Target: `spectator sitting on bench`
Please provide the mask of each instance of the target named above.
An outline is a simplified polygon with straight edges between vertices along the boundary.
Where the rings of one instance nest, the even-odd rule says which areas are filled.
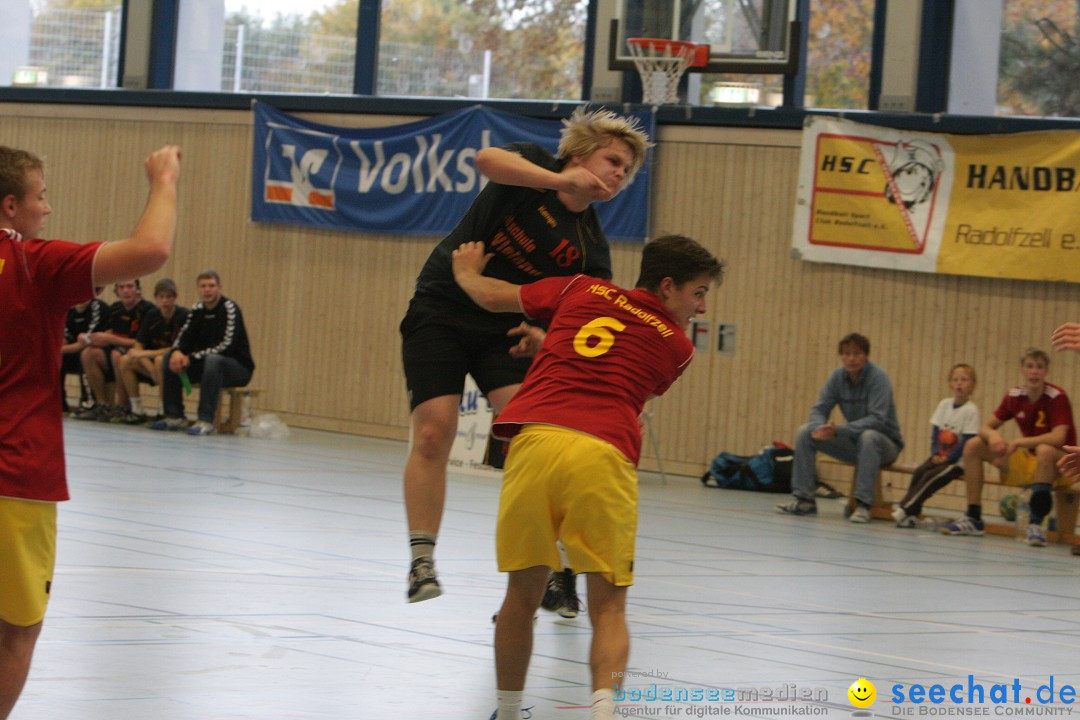
[[[187,429],[189,435],[209,435],[215,431],[214,420],[221,391],[225,387],[241,387],[247,385],[255,368],[241,311],[236,303],[222,295],[220,279],[216,271],[208,270],[197,277],[197,290],[200,300],[190,310],[188,318],[164,360],[163,393],[164,418],[149,425],[154,430],[178,430],[187,427],[183,407],[181,373],[186,372],[191,383],[201,383],[196,423]]]
[[[1030,517],[1026,538],[1028,545],[1040,547],[1046,545],[1046,536],[1041,524],[1053,506],[1052,486],[1058,476],[1056,464],[1065,454],[1062,445],[1076,445],[1076,433],[1069,399],[1061,388],[1046,382],[1049,363],[1049,356],[1042,350],[1031,348],[1022,353],[1020,370],[1024,383],[1009,390],[994,413],[980,428],[979,435],[966,444],[963,454],[964,474],[966,483],[968,508],[964,516],[942,528],[943,533],[949,535],[984,535],[985,525],[981,516],[981,496],[984,477],[983,462],[990,462],[1001,470],[1003,483],[1012,486],[1031,486]],[[1007,443],[997,429],[1011,419],[1015,419],[1022,435]]]
[[[1080,323],[1066,323],[1056,329],[1052,337],[1052,342],[1055,350],[1060,351],[1070,350],[1080,353]],[[1057,462],[1058,469],[1062,476],[1074,484],[1080,481],[1080,448],[1075,444],[1062,447],[1066,454]],[[1074,555],[1080,555],[1080,544],[1075,544],[1070,552]]]
[[[870,522],[870,511],[875,499],[877,478],[880,468],[894,462],[902,449],[903,442],[896,413],[890,379],[883,369],[868,360],[870,345],[868,338],[852,332],[839,342],[839,352],[842,365],[831,374],[810,413],[809,422],[797,430],[792,479],[794,500],[774,507],[777,512],[795,515],[813,515],[817,513],[815,494],[817,482],[816,455],[819,451],[856,467],[854,497],[857,502],[848,519],[857,524]],[[829,420],[830,413],[838,405],[847,423],[837,425]]]
[[[931,456],[915,470],[907,492],[894,511],[893,517],[898,527],[915,528],[924,504],[937,491],[963,475],[962,453],[966,443],[978,433],[980,427],[978,407],[969,399],[976,382],[974,369],[968,364],[956,364],[950,370],[948,383],[953,395],[940,402],[932,417]]]
[[[140,381],[149,382],[160,389],[162,385],[164,355],[170,349],[187,317],[188,309],[177,305],[178,288],[172,278],[163,278],[156,283],[154,291],[155,308],[147,312],[141,324],[135,343],[129,351],[120,357],[117,372],[120,381],[118,387],[118,402],[126,398],[129,408],[124,415],[112,418],[112,422],[128,424],[141,424],[147,420],[142,404],[139,386]]]
[[[142,319],[155,306],[151,302],[142,298],[140,280],[135,278],[116,283],[113,288],[118,300],[111,305],[104,328],[87,335],[90,341],[81,353],[81,362],[90,387],[94,404],[90,407],[75,414],[75,419],[108,422],[114,417],[122,417],[126,410],[118,403],[114,404],[108,393],[108,383],[118,381],[115,373],[120,357],[134,345]],[[118,399],[126,400],[119,387],[116,392]]]
[[[61,347],[61,384],[62,406],[64,413],[69,411],[64,385],[67,374],[79,375],[80,380],[80,410],[85,408],[90,402],[90,388],[82,366],[81,353],[90,343],[90,334],[103,328],[109,309],[108,304],[98,298],[78,304],[69,309],[66,318],[64,332],[64,342]]]

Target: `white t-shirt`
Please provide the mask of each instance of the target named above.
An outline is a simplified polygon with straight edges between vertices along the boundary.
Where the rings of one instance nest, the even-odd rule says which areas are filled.
[[[964,435],[974,435],[978,433],[980,426],[979,412],[977,406],[970,400],[958,407],[954,406],[954,401],[952,397],[941,400],[931,419],[931,424],[939,428],[938,439],[938,455],[947,456]],[[944,431],[951,431],[952,437],[948,434]]]

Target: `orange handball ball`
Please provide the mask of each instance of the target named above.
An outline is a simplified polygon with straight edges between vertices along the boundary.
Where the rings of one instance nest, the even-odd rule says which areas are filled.
[[[946,450],[954,448],[958,441],[958,437],[953,431],[946,429],[940,431],[938,436],[939,448]]]

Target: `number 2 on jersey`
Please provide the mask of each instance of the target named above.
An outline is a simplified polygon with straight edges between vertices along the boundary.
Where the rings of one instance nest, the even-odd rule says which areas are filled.
[[[590,358],[599,356],[609,351],[615,341],[615,334],[611,331],[621,332],[626,328],[625,324],[614,318],[605,316],[597,318],[583,325],[575,336],[573,342],[573,347],[578,354]]]

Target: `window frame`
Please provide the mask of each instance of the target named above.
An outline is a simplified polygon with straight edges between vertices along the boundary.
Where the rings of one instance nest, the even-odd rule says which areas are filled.
[[[255,98],[290,112],[358,113],[380,115],[435,115],[481,104],[536,118],[563,118],[582,103],[622,110],[628,103],[590,103],[586,100],[538,101],[463,98],[383,97],[373,95],[378,73],[377,62],[381,0],[359,0],[358,34],[353,96],[329,96],[322,94],[197,92],[172,90],[172,62],[176,37],[178,0],[153,0],[154,23],[152,56],[153,82],[148,90],[0,86],[0,102],[25,103],[110,105],[247,110]],[[940,69],[948,61],[940,40],[951,32],[951,16],[945,12],[950,0],[925,0],[921,46],[937,49],[931,57],[920,59],[919,106],[917,113],[881,113],[874,110],[876,81],[880,87],[881,43],[876,17],[883,15],[887,0],[876,0],[870,110],[808,110],[802,107],[802,89],[805,85],[805,59],[800,61],[800,72],[785,77],[785,106],[770,109],[691,106],[661,106],[656,109],[658,124],[800,129],[807,115],[841,116],[869,123],[911,130],[969,133],[1009,132],[1052,129],[1080,129],[1080,118],[1045,118],[938,115],[947,95]],[[591,85],[599,0],[588,0],[583,96]],[[805,19],[809,11],[809,0],[799,0],[799,19]],[[120,53],[124,57],[126,40],[122,34]],[[125,11],[130,0],[122,1]]]

